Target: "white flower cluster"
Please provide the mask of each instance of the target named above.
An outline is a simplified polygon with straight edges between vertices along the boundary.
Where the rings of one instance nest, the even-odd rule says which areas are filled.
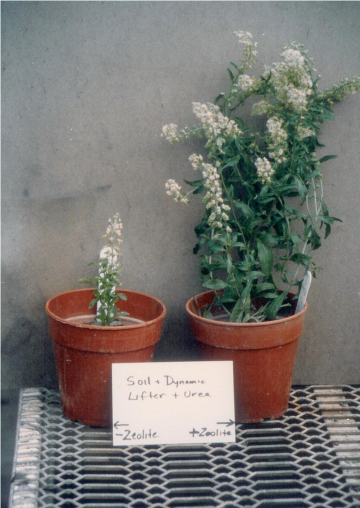
[[[105,234],[103,237],[108,241],[104,247],[104,249],[108,248],[114,251],[118,254],[120,250],[120,246],[123,226],[119,213],[116,213],[112,219],[110,218],[108,222],[108,226]]]
[[[182,142],[187,138],[191,136],[192,132],[192,130],[187,127],[184,128],[179,130],[177,125],[172,123],[162,127],[162,131],[160,135],[162,137],[163,137],[172,144],[176,142]]]
[[[351,78],[353,79],[346,78],[341,81],[339,85],[335,85],[330,89],[326,89],[318,94],[318,98],[323,99],[329,101],[330,105],[335,101],[342,101],[349,93],[354,94],[360,90],[360,76]]]
[[[296,88],[290,83],[287,90],[287,102],[292,105],[295,110],[300,112],[306,109],[307,103],[307,96],[311,94],[313,90],[307,89],[302,89]]]
[[[171,143],[173,143],[181,141],[181,139],[180,135],[178,131],[178,126],[175,124],[170,124],[163,126],[162,130],[161,137],[165,137],[165,139]]]
[[[308,98],[313,92],[312,87],[313,85],[309,68],[304,55],[295,44],[291,47],[286,47],[281,55],[284,61],[275,63],[270,67],[265,65],[265,71],[263,75],[264,79],[269,79],[275,90],[277,95],[283,103],[298,112],[302,112],[306,109]]]
[[[274,169],[272,168],[271,164],[267,158],[261,158],[259,156],[255,162],[255,165],[257,169],[257,173],[260,178],[261,178],[263,184],[264,183],[270,183],[271,181],[271,177],[274,173]]]
[[[207,210],[210,210],[210,214],[208,218],[208,223],[212,229],[225,229],[229,234],[232,230],[228,224],[229,218],[227,212],[230,211],[230,207],[226,204],[224,202],[222,195],[221,179],[216,167],[203,161],[203,156],[194,154],[189,157],[190,161],[194,170],[199,169],[202,171],[203,178],[206,179],[204,185],[207,190],[206,195],[202,198]]]
[[[289,67],[293,67],[304,66],[305,62],[305,58],[298,49],[287,48],[281,55],[284,61]]]
[[[109,271],[115,270],[120,271],[122,265],[118,262],[118,258],[120,255],[120,247],[123,225],[119,213],[116,213],[112,219],[109,219],[107,229],[105,235],[102,237],[106,239],[106,242],[100,252],[100,260],[106,260],[106,268],[100,263],[99,270],[99,275],[105,279]],[[104,282],[100,279],[98,282],[98,289],[102,292],[104,288]],[[99,311],[101,304],[98,302],[97,310]],[[115,290],[115,285],[112,289],[113,293]]]
[[[282,128],[283,123],[281,119],[275,116],[269,118],[266,125],[270,135],[270,139],[268,144],[269,150],[269,156],[273,159],[278,163],[286,162],[285,154],[287,149],[287,141],[288,135],[286,131]]]
[[[275,63],[270,70],[271,74],[270,78],[279,96],[284,102],[289,104],[294,110],[300,112],[306,109],[308,97],[313,93],[312,86],[313,85],[309,69],[304,55],[296,45],[295,47],[286,48],[281,55],[284,60],[280,63]]]
[[[254,115],[265,115],[269,114],[272,110],[272,106],[269,102],[265,100],[261,100],[261,101],[256,103],[253,105],[251,114]]]
[[[247,45],[251,45],[252,43],[252,34],[249,32],[239,31],[235,31],[234,33],[238,38],[239,39],[239,43]]]
[[[235,31],[234,34],[238,37],[239,43],[246,45],[244,49],[243,67],[244,68],[246,67],[251,68],[253,63],[255,63],[257,54],[257,49],[256,51],[257,43],[252,43],[252,34],[249,32],[239,31]]]
[[[255,79],[250,77],[249,75],[243,74],[239,76],[239,77],[236,84],[236,87],[240,89],[244,92],[250,92],[253,90],[255,83]]]
[[[165,188],[167,189],[166,194],[170,196],[174,196],[174,200],[177,202],[180,202],[188,204],[189,200],[186,195],[182,193],[182,187],[178,184],[177,184],[175,180],[171,179],[169,179],[165,184]]]
[[[302,139],[313,136],[316,134],[314,130],[304,126],[298,126],[297,129],[297,134],[300,139]]]
[[[219,107],[211,103],[202,104],[197,102],[193,102],[193,111],[197,118],[199,119],[206,136],[209,144],[214,144],[221,152],[223,144],[226,142],[226,138],[232,138],[241,135],[242,133],[235,122],[221,113]]]
[[[105,246],[101,249],[99,259],[99,276],[97,279],[97,287],[99,295],[96,298],[96,312],[97,320],[104,325],[104,315],[111,321],[115,319],[116,315],[116,310],[113,304],[109,303],[107,292],[115,294],[116,290],[116,286],[122,286],[119,280],[119,276],[122,266],[118,259],[120,255],[120,247],[123,225],[119,213],[116,213],[113,218],[109,219],[106,234],[102,237],[106,239]]]
[[[345,90],[345,96],[348,94],[355,94],[360,88],[360,77],[358,76],[352,79],[346,78],[342,80],[341,85]]]

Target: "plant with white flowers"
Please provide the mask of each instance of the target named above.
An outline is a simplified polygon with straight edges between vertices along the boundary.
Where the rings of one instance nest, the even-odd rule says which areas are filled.
[[[187,193],[173,178],[166,183],[166,192],[178,202],[189,203],[190,194],[199,194],[204,204],[204,215],[195,229],[198,240],[193,253],[202,252],[201,275],[204,286],[215,291],[215,304],[221,305],[228,314],[230,321],[247,322],[274,319],[286,304],[289,291],[299,291],[305,273],[309,270],[315,275],[317,267],[312,259],[312,252],[321,246],[322,236],[327,237],[336,218],[331,216],[324,201],[321,168],[322,163],[337,156],[330,155],[317,159],[316,148],[321,145],[317,137],[320,125],[333,116],[332,105],[360,89],[360,78],[346,79],[328,89],[320,91],[318,87],[319,78],[303,46],[293,42],[283,48],[281,61],[265,67],[263,74],[257,79],[245,73],[255,62],[257,51],[250,32],[234,32],[245,49],[239,65],[231,63],[229,92],[218,95],[214,104],[193,102],[193,111],[199,122],[195,127],[179,129],[175,123],[163,127],[162,134],[170,143],[182,142],[193,136],[206,138],[207,161],[203,155],[193,154],[189,159],[193,169],[200,172],[200,178],[186,183],[191,187]],[[252,107],[252,115],[261,115],[265,118],[263,130],[254,133],[238,115],[239,108],[251,97],[260,98]]]
[[[98,274],[92,279],[81,279],[79,282],[95,286],[94,297],[90,304],[90,309],[96,305],[96,324],[104,326],[117,325],[121,325],[121,318],[127,315],[127,312],[120,311],[116,303],[120,299],[126,300],[126,296],[122,293],[115,291],[121,284],[119,278],[122,267],[119,261],[120,255],[120,245],[122,241],[121,237],[123,227],[120,216],[117,212],[114,217],[109,219],[107,229],[104,236],[106,242],[102,249],[97,263],[92,263],[98,267]]]

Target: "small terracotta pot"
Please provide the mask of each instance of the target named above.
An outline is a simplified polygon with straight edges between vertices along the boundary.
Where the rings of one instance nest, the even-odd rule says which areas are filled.
[[[298,313],[282,319],[258,323],[233,323],[200,317],[201,310],[212,303],[214,299],[214,291],[208,291],[189,300],[186,305],[186,310],[190,318],[192,333],[200,343],[203,360],[226,360],[233,361],[234,376],[235,409],[236,421],[240,423],[252,423],[279,417],[287,410],[297,348],[298,340],[303,330],[304,316],[307,309],[307,305]]]
[[[95,308],[90,311],[89,306],[93,296],[93,289],[80,289],[59,294],[48,301],[45,308],[48,315],[50,336],[53,340],[63,411],[67,418],[92,426],[110,426],[112,421],[111,386],[111,364],[118,363],[147,362],[152,360],[155,346],[160,338],[163,319],[166,313],[166,308],[158,299],[145,294],[133,291],[121,290],[127,297],[126,301],[118,300],[122,311],[126,311],[138,323],[121,326],[99,326],[91,324],[81,323],[81,316],[95,315]]]

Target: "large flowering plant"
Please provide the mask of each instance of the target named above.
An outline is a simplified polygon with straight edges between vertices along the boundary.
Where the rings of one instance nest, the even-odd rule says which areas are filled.
[[[193,154],[189,159],[194,170],[200,172],[200,178],[193,181],[184,181],[191,187],[187,193],[173,178],[166,182],[166,190],[177,202],[188,203],[191,194],[199,194],[204,204],[204,215],[195,228],[198,240],[193,253],[201,252],[201,276],[204,286],[215,291],[215,303],[222,306],[229,316],[230,321],[241,322],[261,321],[276,318],[281,308],[287,305],[287,296],[290,290],[297,292],[301,286],[304,274],[310,270],[315,276],[316,266],[312,258],[312,252],[320,247],[323,238],[327,237],[336,218],[331,216],[324,200],[321,167],[324,162],[336,156],[330,155],[317,159],[316,148],[322,146],[318,139],[319,126],[333,116],[332,105],[360,89],[360,78],[346,79],[328,89],[320,91],[318,87],[319,76],[302,45],[292,43],[282,48],[281,61],[265,67],[263,74],[257,79],[245,73],[255,62],[257,51],[250,32],[234,32],[245,49],[240,64],[231,63],[229,92],[218,95],[214,103],[193,103],[193,111],[199,122],[195,127],[179,129],[175,124],[163,126],[162,136],[172,143],[181,142],[192,136],[205,138],[207,155]],[[251,97],[262,98],[252,105],[252,115],[261,115],[264,119],[264,128],[259,132],[252,132],[239,115],[239,108]]]

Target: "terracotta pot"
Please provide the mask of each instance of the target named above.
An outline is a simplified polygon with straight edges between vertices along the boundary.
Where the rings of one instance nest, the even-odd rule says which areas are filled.
[[[279,417],[287,410],[298,341],[303,329],[304,315],[308,305],[300,312],[292,316],[277,320],[258,323],[234,323],[204,318],[199,315],[201,310],[213,302],[214,296],[213,291],[209,291],[189,300],[186,305],[186,310],[190,317],[192,332],[200,344],[203,360],[233,360],[234,376],[235,408],[236,421],[240,423],[251,423]]]
[[[74,421],[78,421],[91,426],[110,426],[112,419],[111,388],[111,364],[116,363],[147,362],[152,360],[155,346],[160,338],[163,319],[166,312],[165,306],[155,298],[135,291],[121,290],[127,297],[127,301],[119,300],[122,311],[128,312],[133,321],[129,325],[119,326],[99,326],[88,323],[95,318],[95,309],[89,310],[89,304],[93,297],[93,289],[80,289],[63,293],[53,297],[45,304],[49,322],[49,332],[53,342],[63,410],[65,416]]]

